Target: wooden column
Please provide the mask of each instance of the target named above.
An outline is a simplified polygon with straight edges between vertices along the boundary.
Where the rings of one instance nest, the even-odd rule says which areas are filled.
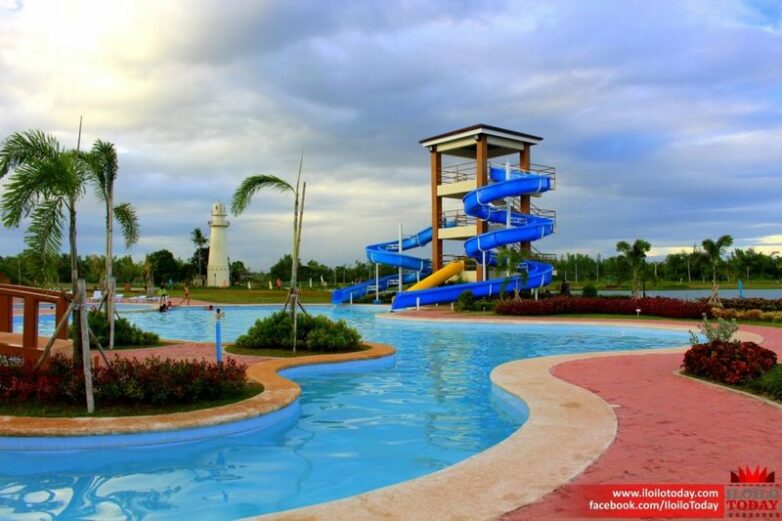
[[[39,302],[34,296],[25,296],[24,301],[23,347],[37,348],[38,338],[38,312]]]
[[[67,314],[69,306],[69,302],[64,296],[60,296],[57,301],[55,306],[55,324],[58,324],[60,320],[63,316]],[[66,321],[66,325],[62,328],[57,336],[57,338],[63,339],[67,340],[69,338],[68,333],[68,326]]]
[[[531,147],[529,144],[525,144],[523,149],[519,155],[519,169],[529,171],[531,163]],[[521,195],[519,202],[519,212],[523,214],[531,214],[531,195]],[[521,242],[520,245],[521,250],[526,256],[531,254],[531,242]]]
[[[430,151],[431,176],[432,218],[432,267],[434,272],[442,268],[443,246],[442,239],[439,238],[439,228],[441,227],[442,213],[442,198],[437,195],[437,188],[442,182],[442,154],[434,149]]]
[[[478,189],[488,184],[488,143],[486,135],[478,135],[476,145],[476,183]],[[476,220],[477,235],[485,234],[488,230],[488,221]],[[484,279],[482,259],[480,257],[477,261],[477,271],[476,275],[478,282]]]
[[[13,297],[9,295],[0,295],[0,332],[13,332]]]

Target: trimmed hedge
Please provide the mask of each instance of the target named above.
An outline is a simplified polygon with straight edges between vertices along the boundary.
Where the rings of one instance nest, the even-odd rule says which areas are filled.
[[[104,405],[150,405],[163,406],[225,399],[240,396],[246,385],[246,366],[230,359],[220,364],[204,360],[173,360],[151,357],[143,360],[133,359],[116,359],[110,367],[100,366],[93,369],[93,386],[96,403]],[[35,371],[33,362],[16,365],[0,356],[0,399],[5,400],[76,404],[84,403],[84,373],[74,373],[70,359],[56,353],[49,359],[47,365]]]
[[[736,310],[758,310],[768,312],[782,312],[782,299],[750,298],[723,298],[721,301],[724,308]]]
[[[683,367],[686,373],[695,376],[707,378],[723,383],[733,385],[741,384],[759,377],[771,369],[777,363],[777,356],[774,352],[764,348],[753,342],[726,341],[719,340],[708,343],[693,345],[684,355]]]
[[[670,318],[700,318],[711,313],[710,307],[707,303],[660,297],[633,299],[619,299],[598,297],[594,298],[582,297],[554,297],[537,301],[532,300],[512,301],[498,303],[495,309],[498,314],[513,315],[547,315],[570,314],[609,314],[636,315],[636,310],[640,309],[641,314]]]
[[[712,314],[716,317],[752,321],[769,322],[782,323],[782,311],[763,311],[759,309],[740,310],[720,308],[712,308]]]
[[[321,352],[341,352],[355,350],[361,347],[362,338],[357,330],[348,326],[344,319],[334,322],[326,317],[301,314],[297,316],[297,347],[302,350]],[[251,349],[292,349],[293,324],[289,313],[280,311],[264,319],[258,319],[246,334],[240,336],[236,341],[236,347]]]

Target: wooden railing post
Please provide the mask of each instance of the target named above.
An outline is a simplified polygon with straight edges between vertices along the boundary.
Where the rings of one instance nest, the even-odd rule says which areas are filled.
[[[4,295],[0,294],[0,332],[6,332],[10,333],[13,332],[13,297],[9,295]]]

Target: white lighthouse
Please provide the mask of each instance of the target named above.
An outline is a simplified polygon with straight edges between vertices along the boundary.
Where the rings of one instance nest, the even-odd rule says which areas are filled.
[[[211,217],[213,218],[209,221],[210,233],[209,256],[208,260],[206,285],[210,287],[228,287],[230,283],[228,258],[226,236],[226,230],[229,224],[225,207],[222,203],[217,202],[212,205]]]

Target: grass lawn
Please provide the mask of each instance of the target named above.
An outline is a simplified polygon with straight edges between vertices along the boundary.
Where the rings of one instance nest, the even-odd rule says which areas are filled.
[[[250,382],[245,387],[244,391],[238,396],[226,399],[157,407],[152,405],[102,405],[97,401],[94,415],[87,415],[84,404],[47,404],[34,402],[30,403],[12,403],[4,402],[0,403],[0,415],[36,417],[83,417],[87,416],[104,417],[132,416],[162,414],[167,414],[192,411],[226,405],[244,400],[263,392],[263,386],[254,382]]]
[[[279,290],[257,289],[249,290],[245,288],[233,287],[231,288],[190,288],[190,295],[192,299],[209,302],[231,304],[284,304],[288,291],[284,289]],[[302,288],[299,293],[303,304],[314,303],[331,303],[331,291],[327,290]],[[183,297],[182,289],[175,288],[169,292],[169,296],[175,304]]]
[[[670,281],[660,280],[655,283],[647,278],[646,290],[682,290],[682,291],[699,289],[706,290],[711,290],[711,281],[702,282],[694,281],[691,283],[683,283],[676,281]],[[570,279],[571,287],[571,291],[581,290],[585,285],[590,284],[596,287],[598,291],[603,290],[631,290],[632,286],[630,282],[626,282],[619,284],[614,283],[608,284],[604,282],[598,283],[591,281],[583,281],[576,284]],[[761,280],[759,281],[751,281],[744,284],[744,289],[782,289],[782,282],[775,280]],[[737,289],[737,283],[722,281],[718,283],[721,290]],[[558,290],[561,280],[557,279],[551,283],[552,290]]]
[[[295,353],[289,349],[285,348],[273,349],[257,349],[243,348],[233,345],[231,345],[225,348],[225,351],[232,354],[243,355],[268,357],[291,358],[305,356],[316,355],[335,354],[333,353],[316,352],[298,349]],[[353,350],[339,352],[342,353],[347,353],[363,351],[369,348],[363,345],[361,348]]]

